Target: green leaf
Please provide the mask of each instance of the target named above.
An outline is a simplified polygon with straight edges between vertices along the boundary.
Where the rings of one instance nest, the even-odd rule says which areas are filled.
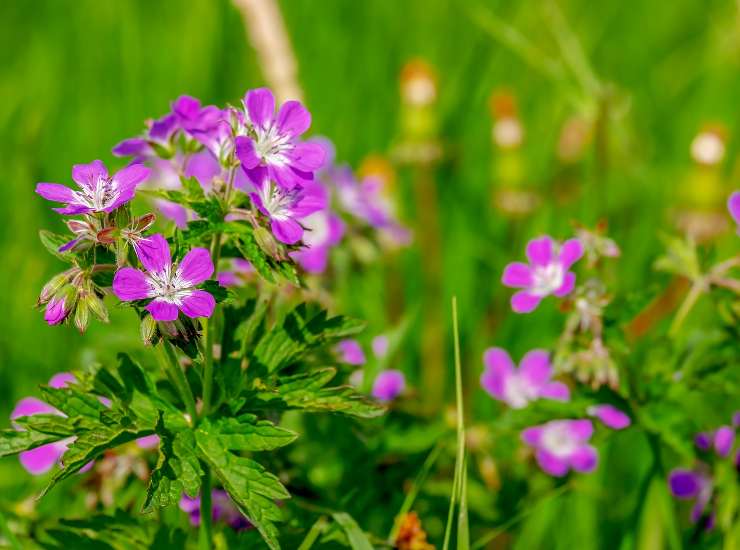
[[[354,550],[373,550],[373,547],[366,535],[360,528],[354,519],[348,514],[344,512],[334,512],[332,515],[333,519],[342,527],[347,536],[350,547]]]
[[[69,437],[75,433],[74,427],[68,418],[54,414],[37,414],[31,416],[14,418],[13,422],[26,429],[31,431],[49,435],[58,436],[61,438]]]
[[[193,432],[189,430],[183,430],[174,433],[166,428],[161,416],[156,431],[160,438],[158,462],[151,476],[143,511],[148,512],[157,507],[165,507],[178,503],[183,492],[194,498],[197,494],[200,488],[203,473],[195,451],[195,440]]]
[[[184,178],[186,177],[181,177],[180,179],[188,201],[199,201],[205,199],[205,194],[202,187],[196,177]]]
[[[0,433],[0,457],[8,456],[39,447],[43,445],[57,441],[62,438],[55,435],[29,431],[3,430]]]
[[[214,298],[217,304],[223,302],[229,298],[229,290],[219,284],[217,280],[206,280],[202,285],[202,289],[211,294]]]
[[[268,472],[258,463],[248,458],[237,456],[230,452],[209,423],[205,422],[195,432],[196,443],[200,458],[207,463],[241,511],[257,528],[271,549],[279,550],[278,531],[273,522],[282,521],[282,512],[273,500],[290,498],[289,494],[276,476]]]
[[[71,418],[80,416],[95,420],[99,420],[102,413],[108,410],[100,401],[96,396],[84,393],[73,385],[63,388],[53,388],[46,386],[41,386],[41,391],[46,402]]]
[[[56,234],[46,230],[41,230],[39,233],[40,240],[44,247],[53,255],[63,261],[71,263],[75,257],[72,252],[59,252],[59,248],[71,240],[69,237]]]
[[[299,436],[294,432],[278,426],[267,420],[259,420],[254,414],[247,414],[234,418],[222,418],[208,425],[207,421],[203,421],[203,429],[212,430],[225,449],[237,451],[265,451],[277,449],[293,442]]]

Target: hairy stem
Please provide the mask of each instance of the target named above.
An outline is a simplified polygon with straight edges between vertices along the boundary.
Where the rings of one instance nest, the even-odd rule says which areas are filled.
[[[201,413],[204,417],[210,412],[212,395],[214,373],[213,360],[213,340],[215,329],[215,321],[212,316],[208,321],[204,323],[203,336],[205,342],[202,351],[204,356],[203,371],[203,384],[202,407]]]
[[[165,366],[167,374],[179,393],[185,405],[187,413],[190,417],[192,423],[197,417],[195,402],[192,391],[178,360],[175,351],[170,343],[163,339],[162,346],[165,357]]]

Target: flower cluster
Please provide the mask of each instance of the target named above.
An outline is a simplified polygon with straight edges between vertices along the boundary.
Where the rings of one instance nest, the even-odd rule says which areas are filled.
[[[373,397],[382,402],[390,402],[403,394],[406,388],[406,382],[405,375],[398,369],[381,369],[374,377],[370,393]],[[353,339],[342,340],[337,346],[336,351],[339,361],[346,364],[358,367],[366,365],[367,357],[359,342]],[[379,362],[385,359],[389,350],[388,336],[380,335],[373,339],[371,345],[374,359]],[[350,378],[350,382],[355,386],[359,386],[363,384],[365,376],[363,370],[357,369]]]

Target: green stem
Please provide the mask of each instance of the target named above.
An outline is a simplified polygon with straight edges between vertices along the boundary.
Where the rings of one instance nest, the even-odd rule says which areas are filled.
[[[196,405],[193,394],[184,372],[180,365],[175,352],[171,344],[163,339],[162,346],[165,357],[165,366],[168,376],[175,386],[186,407],[186,411],[190,417],[190,423],[194,422],[197,417]]]
[[[201,483],[201,504],[200,511],[201,521],[199,533],[199,546],[200,550],[209,550],[213,549],[212,506],[211,472],[209,467],[205,464],[201,463],[204,472]]]
[[[202,416],[206,416],[210,413],[214,373],[213,360],[213,338],[215,330],[214,311],[214,315],[204,323],[203,336],[205,343],[202,351],[204,355],[203,374]]]
[[[681,305],[669,329],[668,336],[675,337],[682,325],[685,319],[700,297],[705,287],[705,284],[703,280],[695,281],[684,301]]]

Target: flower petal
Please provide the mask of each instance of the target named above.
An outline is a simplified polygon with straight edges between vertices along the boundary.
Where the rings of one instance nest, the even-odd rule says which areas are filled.
[[[543,236],[532,240],[526,245],[526,255],[532,265],[546,266],[551,263],[553,254],[553,241],[551,237],[547,236]]]
[[[534,447],[538,446],[541,438],[543,434],[544,430],[542,426],[535,426],[524,429],[521,433],[521,437],[522,441],[529,445]]]
[[[209,293],[205,291],[196,289],[188,296],[182,299],[181,309],[185,315],[191,318],[203,317],[207,318],[211,316],[216,304],[214,297]]]
[[[160,234],[154,234],[146,239],[140,240],[135,250],[140,261],[148,271],[157,273],[162,271],[171,265],[171,256],[169,246],[167,240]]]
[[[514,374],[514,365],[508,353],[504,350],[500,348],[490,348],[484,352],[483,361],[485,369],[481,377],[481,385],[485,391],[495,398],[500,400],[504,399],[507,380]]]
[[[118,171],[113,177],[113,181],[117,184],[119,191],[124,192],[134,188],[148,178],[151,172],[150,169],[142,164],[132,164]]]
[[[53,468],[60,460],[66,449],[66,445],[60,445],[59,442],[54,442],[19,454],[19,459],[24,469],[33,475],[40,475],[44,474]]]
[[[527,264],[520,262],[514,262],[507,265],[504,270],[501,281],[505,286],[517,288],[525,288],[531,286],[532,282],[532,273],[531,269]]]
[[[564,476],[568,470],[568,462],[542,449],[538,449],[536,453],[536,459],[542,470],[551,475],[559,477]]]
[[[532,294],[527,291],[519,291],[512,296],[511,303],[512,310],[517,313],[528,313],[533,311],[539,304],[542,297]]]
[[[268,170],[269,177],[273,180],[282,188],[286,190],[290,190],[303,184],[304,180],[292,169],[288,166],[269,165]]]
[[[533,386],[540,387],[546,384],[550,379],[552,372],[548,352],[540,349],[536,349],[528,352],[522,359],[520,363],[520,375]]]
[[[48,385],[53,388],[58,389],[67,387],[69,384],[73,384],[77,383],[77,379],[72,373],[66,372],[61,372],[52,376],[52,377],[49,381]]]
[[[72,171],[72,178],[78,185],[92,189],[96,187],[98,178],[108,178],[108,172],[103,162],[99,160],[96,160],[88,164],[78,164],[73,166]]]
[[[570,458],[570,463],[573,469],[579,472],[585,473],[593,471],[596,467],[598,462],[598,454],[595,448],[589,445],[583,445],[574,451]]]
[[[75,202],[75,198],[72,189],[60,184],[52,183],[38,183],[36,187],[35,192],[47,200],[56,202],[65,203]]]
[[[668,482],[671,492],[675,498],[686,499],[694,498],[700,491],[702,483],[699,475],[692,470],[682,469],[675,469],[669,474]]]
[[[570,390],[568,386],[561,382],[550,382],[542,387],[539,392],[540,397],[561,401],[568,401],[570,398]]]
[[[291,164],[297,168],[304,171],[314,171],[320,169],[324,164],[326,156],[325,150],[320,144],[313,142],[299,142],[290,153]]]
[[[153,318],[158,321],[175,321],[178,317],[179,311],[176,305],[160,299],[156,299],[146,306],[146,310],[150,312]]]
[[[722,426],[716,430],[714,437],[714,447],[717,454],[722,457],[728,456],[733,447],[735,436],[734,430],[729,426]]]
[[[567,429],[571,436],[576,440],[583,442],[587,441],[593,435],[593,425],[591,421],[586,419],[582,419],[576,420],[567,421]]]
[[[11,413],[10,418],[13,419],[21,417],[32,416],[38,414],[60,414],[59,411],[50,405],[36,398],[28,397],[20,400]]]
[[[732,193],[728,200],[728,209],[732,217],[737,224],[740,225],[740,191],[735,191],[737,192]]]
[[[575,286],[576,277],[574,273],[570,271],[564,274],[563,282],[560,287],[553,292],[554,295],[558,297],[563,297],[571,293]]]
[[[260,164],[260,158],[257,154],[252,139],[244,136],[238,136],[235,141],[235,153],[243,168],[248,169],[252,169],[256,167]]]
[[[137,157],[149,153],[151,149],[149,144],[146,140],[139,138],[130,138],[132,139],[127,139],[120,142],[112,148],[112,154],[119,157],[132,156]]]
[[[294,244],[301,240],[303,233],[303,229],[300,224],[290,217],[284,220],[272,219],[271,226],[272,231],[276,239],[286,244]]]
[[[139,300],[148,298],[151,290],[146,274],[136,268],[126,267],[117,271],[112,284],[113,292],[120,300],[125,301]]]
[[[581,258],[584,252],[584,248],[579,239],[575,238],[568,240],[560,247],[559,260],[564,270],[568,270],[573,264]]]
[[[588,414],[597,418],[606,426],[613,429],[620,430],[628,427],[631,423],[630,418],[623,412],[611,405],[607,404],[602,404],[587,408]]]
[[[340,361],[347,364],[354,365],[362,365],[367,361],[363,350],[358,341],[353,339],[346,339],[339,342],[336,347],[336,351],[338,352]]]
[[[179,267],[179,271],[182,278],[187,281],[193,286],[195,286],[207,280],[214,272],[214,266],[211,258],[210,253],[207,249],[198,247],[192,249],[188,252],[180,263]]]
[[[275,106],[275,101],[272,92],[267,87],[250,90],[246,93],[244,101],[248,115],[252,124],[265,128],[271,124],[274,118]]]
[[[278,114],[277,125],[280,132],[294,137],[302,134],[311,126],[311,115],[299,101],[287,101],[282,105]]]
[[[393,369],[389,369],[380,372],[374,381],[371,393],[377,399],[385,402],[393,400],[403,392],[405,388],[405,377],[401,371]]]

